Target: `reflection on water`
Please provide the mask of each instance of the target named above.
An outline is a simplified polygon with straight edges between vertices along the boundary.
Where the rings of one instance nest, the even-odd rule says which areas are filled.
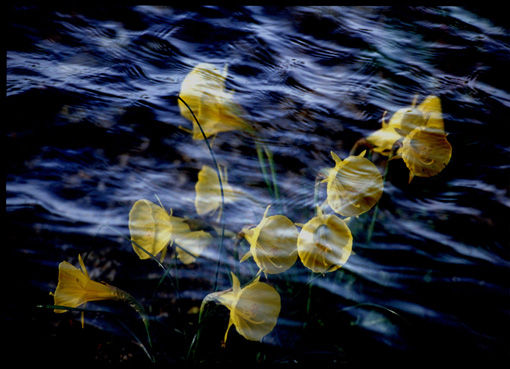
[[[504,130],[510,99],[504,77],[510,57],[509,27],[487,11],[450,7],[198,7],[191,9],[150,6],[75,9],[12,5],[8,10],[6,96],[6,215],[9,264],[30,272],[16,274],[4,316],[15,348],[30,347],[37,362],[68,361],[80,354],[84,361],[147,365],[146,348],[160,366],[189,360],[191,350],[203,363],[301,364],[314,361],[360,367],[390,358],[399,362],[447,360],[454,364],[479,360],[485,364],[508,358],[508,286],[509,152]],[[58,280],[58,264],[64,260],[77,266],[78,254],[83,254],[90,278],[120,288],[135,297],[147,310],[153,347],[149,347],[143,325],[130,308],[114,301],[87,303],[86,324],[82,331],[79,313],[58,314],[35,305],[50,305]],[[322,252],[302,259],[271,258],[271,251],[290,237],[279,225],[301,228],[319,214],[339,216],[352,234],[352,253],[334,257],[342,267],[333,271],[321,264],[323,274],[313,274],[306,263],[321,263],[335,250],[327,236],[341,231],[325,221],[313,228],[310,243]],[[142,212],[141,245],[148,233],[170,247],[156,258],[138,259],[128,226],[130,210],[142,198],[154,205],[156,219]],[[249,325],[264,316],[259,307],[273,311],[276,304],[257,301],[237,306],[244,290],[253,285],[274,289],[282,300],[276,325]],[[375,187],[366,166],[342,166],[351,157],[370,161],[384,181]],[[176,98],[180,93],[207,129],[214,159],[187,108]],[[211,299],[198,326],[200,306],[205,296],[232,288],[232,299]],[[173,238],[164,233],[165,227],[186,230]],[[218,172],[227,197],[222,211]],[[228,321],[236,326],[222,345]],[[204,176],[198,202],[195,184]],[[200,344],[191,345],[200,326]],[[191,255],[185,253],[186,247],[201,251]],[[255,229],[260,235],[238,233]],[[190,75],[193,83],[181,90]]]

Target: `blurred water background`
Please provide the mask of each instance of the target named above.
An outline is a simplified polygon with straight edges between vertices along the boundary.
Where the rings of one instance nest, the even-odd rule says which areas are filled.
[[[86,313],[86,326],[82,331],[77,313],[57,314],[36,305],[51,304],[58,277],[58,264],[64,259],[76,265],[78,253],[84,254],[91,278],[117,285],[138,298],[150,310],[156,365],[184,364],[202,298],[212,290],[218,249],[212,246],[192,265],[175,264],[180,293],[169,282],[156,289],[162,271],[153,262],[138,260],[128,240],[128,212],[135,201],[143,198],[157,202],[155,194],[176,216],[198,218],[194,207],[195,183],[202,164],[213,165],[205,144],[178,127],[192,128],[180,114],[176,99],[183,79],[197,63],[207,62],[221,70],[228,64],[227,88],[235,90],[235,98],[273,152],[285,215],[297,223],[305,223],[314,212],[314,182],[319,169],[333,166],[330,150],[345,158],[357,140],[380,128],[382,114],[410,105],[414,96],[439,95],[453,153],[449,164],[437,177],[408,179],[408,172],[402,160],[391,162],[371,241],[365,235],[373,210],[353,220],[354,252],[344,268],[314,280],[309,315],[305,310],[310,272],[299,262],[283,276],[270,276],[282,296],[282,310],[276,329],[260,343],[249,342],[232,330],[226,348],[219,347],[228,321],[228,311],[220,305],[205,334],[202,361],[207,365],[222,363],[298,366],[307,363],[359,367],[386,362],[410,364],[445,361],[455,364],[478,361],[487,365],[510,359],[510,248],[509,239],[510,175],[508,66],[510,62],[509,23],[498,12],[456,7],[225,7],[93,6],[83,8],[10,5],[6,14],[6,88],[4,129],[6,194],[4,218],[7,254],[2,319],[16,358],[61,366],[69,362],[147,365],[147,358],[132,334],[142,337],[141,324],[131,312],[114,303],[88,304],[113,313]],[[226,229],[236,233],[248,225],[256,225],[270,201],[251,138],[236,131],[219,134],[212,145],[219,162],[227,167],[229,182],[251,195],[225,208]],[[227,272],[235,265],[234,240],[227,238],[220,271],[220,289],[231,287]],[[254,262],[242,265],[241,279],[244,284],[257,271]],[[203,224],[214,224],[215,218],[205,218]],[[241,243],[241,256],[248,248]]]

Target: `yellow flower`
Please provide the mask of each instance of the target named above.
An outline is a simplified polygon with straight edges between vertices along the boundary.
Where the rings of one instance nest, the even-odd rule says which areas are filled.
[[[297,259],[297,244],[298,230],[292,221],[283,215],[266,216],[270,207],[268,206],[259,224],[253,228],[244,230],[244,236],[250,245],[250,251],[240,261],[246,260],[249,256],[253,256],[256,263],[263,272],[270,274],[275,274],[283,272],[290,268],[294,264]]]
[[[407,135],[416,128],[425,126],[427,122],[429,110],[436,108],[439,100],[436,96],[431,95],[424,100],[417,108],[416,105],[417,95],[414,99],[411,106],[398,109],[391,118],[388,124],[385,120],[385,113],[382,120],[382,128],[376,131],[367,137],[367,141],[374,146],[374,151],[386,156],[390,154],[392,148],[396,141]],[[435,116],[431,119],[436,120]],[[436,122],[439,126],[439,121]],[[397,152],[400,154],[401,150]]]
[[[204,164],[198,175],[198,180],[195,186],[195,206],[197,213],[202,216],[214,212],[221,207],[221,194],[220,183],[216,171],[212,168]],[[225,168],[223,175],[220,170],[225,204],[233,202],[237,200],[237,196],[235,192],[228,183],[228,176]]]
[[[179,96],[189,105],[199,122],[206,136],[207,137],[222,132],[234,130],[251,130],[249,124],[238,116],[243,113],[241,107],[234,102],[233,97],[233,93],[225,90],[226,67],[222,75],[213,65],[206,63],[200,63],[185,77],[182,83]],[[203,136],[191,113],[185,105],[179,99],[179,104],[181,115],[193,123],[193,128],[192,135],[193,139],[203,139]]]
[[[374,146],[374,151],[382,155],[389,156],[395,142],[403,137],[395,130],[400,128],[400,121],[402,116],[404,112],[404,109],[400,109],[391,118],[389,124],[385,120],[385,115],[383,116],[382,121],[382,128],[374,132],[367,137],[367,141]]]
[[[204,231],[192,231],[183,218],[175,217],[168,214],[166,210],[148,200],[143,199],[135,202],[129,214],[129,226],[133,248],[140,259],[147,259],[152,256],[156,256],[166,248],[170,242],[174,242],[181,247],[177,249],[177,255],[182,262],[186,264],[192,263],[203,251],[210,243],[212,239],[211,235]]]
[[[425,118],[425,125],[416,128],[409,133],[404,139],[402,149],[402,158],[410,172],[409,183],[414,176],[428,177],[436,175],[444,169],[451,159],[452,149],[451,145],[448,141],[445,134],[440,99],[436,96],[430,95],[418,106],[418,110],[422,113]]]
[[[193,263],[197,257],[201,255],[206,248],[210,245],[213,240],[211,234],[202,230],[196,231],[192,231],[187,223],[181,218],[171,216],[170,218],[173,229],[173,239],[178,246],[176,249],[178,258],[185,264]]]
[[[402,150],[402,157],[410,172],[409,183],[414,176],[427,177],[436,175],[444,169],[450,160],[452,152],[451,144],[446,140],[446,135],[438,130],[425,127],[421,127],[412,131],[404,140]]]
[[[422,103],[418,106],[418,110],[420,110],[424,116],[426,120],[426,127],[438,130],[444,133],[444,121],[443,123],[441,104],[439,97],[432,95],[426,97]]]
[[[230,316],[229,323],[224,338],[224,342],[226,342],[229,330],[232,325],[235,325],[237,332],[245,338],[254,341],[261,341],[263,337],[270,333],[276,325],[281,308],[281,299],[279,293],[271,286],[263,282],[259,282],[260,276],[241,289],[239,279],[232,273],[233,286],[232,290],[219,295],[218,301],[230,310]]]
[[[170,215],[161,207],[147,200],[142,199],[135,202],[129,214],[129,226],[133,248],[140,259],[147,259],[151,257],[146,251],[155,256],[161,252],[170,242],[172,235],[172,224],[170,221]]]
[[[318,215],[307,222],[303,227],[298,238],[297,245],[299,256],[303,264],[314,272],[319,273],[331,272],[336,270],[346,263],[352,251],[353,238],[349,228],[344,221],[335,215],[324,215],[321,210],[317,208]]]
[[[123,299],[123,291],[115,287],[109,285],[105,283],[101,283],[91,280],[86,269],[81,255],[79,255],[79,261],[81,270],[69,263],[64,261],[59,264],[59,277],[57,287],[54,293],[54,305],[63,306],[74,308],[78,307],[87,302],[106,300],[118,300]],[[54,309],[54,313],[62,313],[66,311],[65,309]]]
[[[325,181],[327,182],[327,203],[335,212],[348,217],[353,216],[357,216],[371,209],[381,197],[383,190],[383,179],[377,167],[369,160],[364,158],[365,150],[359,156],[350,156],[342,161],[333,151],[331,154],[336,164],[334,168],[329,171],[328,177]]]

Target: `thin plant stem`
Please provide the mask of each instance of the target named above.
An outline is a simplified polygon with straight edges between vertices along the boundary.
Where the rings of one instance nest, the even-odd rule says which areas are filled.
[[[106,224],[104,224],[100,226],[103,227],[107,227],[115,232],[120,236],[126,240],[130,242],[139,249],[141,250],[157,263],[159,267],[163,269],[165,271],[167,271],[167,267],[155,256],[135,241],[129,238],[114,228]]]
[[[279,193],[276,174],[272,152],[270,151],[266,145],[263,146],[265,152],[268,159],[270,169],[271,173],[271,178],[273,183],[274,197],[278,204],[280,204]]]
[[[217,291],[218,285],[218,279],[219,269],[220,269],[223,250],[223,243],[225,230],[224,217],[224,192],[223,185],[221,177],[219,165],[217,161],[208,139],[200,123],[192,110],[188,104],[179,96],[176,97],[185,105],[192,115],[200,130],[211,156],[219,182],[220,187],[221,201],[220,218],[221,228],[220,247],[219,245],[218,259],[216,269],[214,287],[214,291]]]
[[[256,134],[255,131],[249,131],[255,142],[259,163],[269,192],[272,198],[278,203],[281,210],[283,211],[283,207],[280,201],[279,191],[278,186],[276,173],[273,156],[272,152],[269,149]],[[266,166],[264,157],[263,152],[267,158],[268,163],[271,174],[271,181],[269,181],[269,175],[266,170]]]
[[[207,295],[202,301],[201,306],[199,312],[197,332],[193,338],[188,349],[187,358],[188,360],[191,359],[195,361],[197,350],[198,352],[199,343],[202,329],[203,329],[205,314],[205,308],[208,303],[215,300],[217,296],[220,296],[228,291],[220,291],[218,292],[214,292]]]
[[[138,313],[141,318],[145,328],[147,336],[148,345],[152,350],[152,341],[149,328],[149,319],[142,304],[137,301],[132,295],[114,286],[108,286],[116,291],[117,299],[127,303]],[[42,308],[55,309],[75,311],[86,312],[104,312],[109,313],[108,311],[98,310],[93,310],[84,308],[63,306],[64,305],[36,305],[37,308]],[[151,355],[151,361],[154,359]]]
[[[365,243],[370,244],[373,233],[374,228],[379,209],[379,201],[378,201],[374,209],[373,213],[369,227],[367,231],[367,239]],[[387,175],[389,170],[389,163],[392,158],[393,154],[393,150],[389,156],[386,163],[384,172],[383,177],[383,189],[386,182]]]
[[[273,191],[270,183],[268,174],[266,169],[265,158],[264,160],[263,150],[259,142],[255,140],[256,149],[260,167],[262,172],[263,176],[265,182],[269,193],[272,198],[274,197]]]

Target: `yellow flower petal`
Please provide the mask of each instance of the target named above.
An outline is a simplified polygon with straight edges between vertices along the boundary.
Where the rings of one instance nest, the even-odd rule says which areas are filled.
[[[330,172],[327,181],[327,200],[328,204],[335,212],[345,216],[357,216],[371,209],[381,197],[383,190],[383,183],[382,176],[376,166],[369,160],[361,156],[351,156],[337,164]]]
[[[105,284],[96,282],[92,280],[81,270],[69,263],[64,261],[59,264],[59,280],[54,295],[54,305],[65,306],[75,308],[87,302],[105,300],[116,300],[121,298],[118,288]],[[62,313],[67,310],[55,309],[55,313]]]
[[[195,207],[198,215],[205,215],[209,213],[213,213],[221,207],[221,192],[219,180],[216,171],[212,168],[206,165],[204,165],[198,174],[198,180],[195,186]],[[225,204],[236,201],[237,197],[232,188],[228,183],[226,176],[222,175],[220,171],[220,175],[222,180],[224,199]]]
[[[265,283],[256,280],[240,290],[237,302],[231,312],[230,318],[239,334],[249,340],[256,341],[261,341],[263,337],[270,333],[276,325],[281,308],[281,299],[279,293],[271,286]]]
[[[389,156],[395,142],[399,140],[402,136],[392,127],[388,125],[372,133],[371,135],[367,137],[367,141],[374,146],[374,151],[382,155]]]
[[[247,130],[251,129],[248,123],[238,116],[241,112],[241,108],[233,102],[232,93],[225,91],[225,81],[226,75],[222,75],[212,64],[204,63],[200,63],[186,76],[182,83],[179,96],[186,102],[193,111],[197,118],[206,136],[207,137],[222,132],[234,130]],[[193,139],[203,139],[203,136],[193,117],[185,105],[180,100],[178,102],[182,116],[189,120],[193,123]]]
[[[270,274],[275,274],[283,272],[290,268],[294,264],[297,259],[297,244],[298,230],[292,221],[286,217],[282,215],[267,216],[268,207],[260,223],[254,228],[245,231],[245,238],[250,245],[250,251],[256,263],[263,272]]]
[[[229,330],[232,325],[235,325],[237,332],[248,340],[259,341],[266,335],[271,332],[276,325],[281,308],[281,299],[279,293],[271,286],[260,281],[260,276],[241,289],[239,279],[231,272],[233,285],[231,290],[218,292],[209,295],[225,306],[230,310],[230,314],[228,326],[224,338],[224,342],[226,342]]]
[[[444,121],[443,123],[441,104],[439,97],[433,95],[429,95],[418,107],[418,108],[423,114],[426,118],[426,125],[428,128],[435,129],[439,130],[439,132],[444,133]]]
[[[421,127],[412,131],[404,140],[402,150],[402,157],[410,172],[410,181],[414,176],[429,177],[436,175],[442,171],[450,161],[452,150],[451,144],[447,140],[446,135],[437,129],[433,129],[426,127]]]
[[[140,259],[147,259],[151,257],[138,246],[140,246],[154,256],[160,253],[168,244],[171,239],[172,231],[172,226],[170,222],[170,217],[166,211],[161,207],[147,200],[137,200],[133,206],[129,214],[129,226],[133,248]]]
[[[203,252],[212,242],[213,238],[210,234],[206,232],[201,230],[187,233],[182,235],[175,238],[175,242],[182,248],[177,247],[177,257],[185,264],[189,264],[195,261],[196,257],[200,256]]]
[[[305,224],[300,233],[298,238],[297,245],[299,256],[303,264],[314,272],[319,273],[331,272],[341,267],[348,259],[352,251],[352,245],[353,239],[350,230],[344,221],[334,215],[320,215],[313,218]]]
[[[404,136],[408,134],[413,130],[418,127],[425,126],[426,122],[425,115],[417,108],[413,107],[407,109],[404,114],[400,123],[401,129]]]

